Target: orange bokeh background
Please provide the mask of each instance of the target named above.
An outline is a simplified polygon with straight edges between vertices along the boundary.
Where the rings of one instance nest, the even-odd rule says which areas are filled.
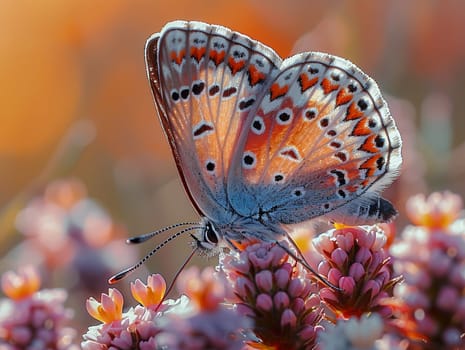
[[[133,235],[176,222],[197,218],[182,189],[168,145],[158,122],[145,72],[143,51],[146,39],[169,21],[177,19],[197,20],[224,25],[248,35],[272,47],[282,56],[301,51],[324,51],[350,59],[377,81],[385,94],[390,96],[392,112],[399,125],[406,145],[403,178],[387,194],[401,207],[406,197],[414,192],[448,188],[464,196],[465,154],[465,105],[463,95],[465,91],[465,2],[453,1],[394,0],[390,1],[281,1],[237,0],[233,2],[213,1],[114,0],[110,2],[82,0],[54,1],[21,1],[5,0],[0,3],[0,190],[0,242],[4,243],[0,255],[9,250],[8,242],[15,241],[14,214],[30,198],[52,180],[62,177],[78,177],[87,187],[87,192]],[[165,269],[174,272],[188,249],[185,240],[180,240],[153,260],[151,270]],[[172,249],[185,250],[177,255]]]

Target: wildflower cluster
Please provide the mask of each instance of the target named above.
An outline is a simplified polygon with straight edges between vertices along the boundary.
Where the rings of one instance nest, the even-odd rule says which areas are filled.
[[[341,291],[334,291],[333,297],[320,298],[320,294],[328,296],[330,292],[318,285],[302,264],[294,259],[295,254],[286,242],[258,242],[245,245],[241,251],[222,252],[217,272],[209,267],[201,272],[194,268],[188,270],[179,277],[178,287],[183,296],[176,300],[166,300],[162,302],[165,291],[165,284],[160,275],[150,277],[147,286],[138,281],[131,285],[132,295],[142,304],[123,312],[123,296],[114,288],[107,294],[102,294],[100,303],[91,298],[87,303],[89,313],[103,324],[91,327],[84,336],[83,349],[109,349],[113,346],[122,349],[158,347],[172,349],[242,349],[246,346],[250,348],[297,349],[317,349],[319,336],[324,333],[327,326],[331,327],[329,320],[330,311],[336,311],[337,318],[349,318],[354,315],[353,324],[365,312],[377,312],[385,319],[389,314],[389,307],[382,302],[391,295],[392,286],[396,281],[386,269],[390,266],[383,254],[381,232],[352,227],[346,236],[354,236],[351,249],[361,250],[366,247],[371,258],[358,259],[363,271],[358,273],[355,279],[360,285],[348,292],[344,283],[328,278],[336,285],[341,286]],[[374,325],[365,328],[370,332],[357,331],[358,345],[373,342],[385,332],[377,317],[368,318]],[[334,254],[329,258],[322,257],[321,265],[336,265]],[[350,268],[339,273],[349,275]],[[332,345],[326,341],[329,350]],[[355,303],[349,307],[349,301]],[[333,302],[338,297],[339,303]]]
[[[352,317],[347,320],[339,319],[335,325],[327,327],[326,332],[321,332],[318,339],[321,349],[328,350],[358,350],[362,349],[367,350],[401,350],[403,349],[396,338],[391,339],[389,335],[383,335],[385,331],[383,318],[377,313],[363,314],[362,317]]]
[[[145,285],[139,280],[131,284],[131,290],[134,298],[143,304],[131,308],[123,314],[123,295],[116,289],[109,289],[108,294],[102,293],[100,303],[92,297],[88,299],[86,305],[88,311],[90,315],[101,322],[99,325],[90,327],[88,331],[84,336],[84,341],[81,345],[83,349],[108,349],[112,348],[125,349],[131,349],[135,348],[144,349],[155,349],[155,337],[159,331],[154,322],[157,312],[157,310],[164,295],[165,283],[161,276],[157,275],[149,276],[147,285]]]
[[[316,285],[301,264],[295,261],[280,247],[274,243],[255,243],[239,253],[235,252],[223,256],[220,260],[220,268],[225,274],[229,285],[232,290],[232,295],[226,298],[226,302],[236,305],[239,312],[254,321],[253,333],[259,339],[255,342],[274,348],[297,349],[311,348],[315,346],[316,334],[323,329],[319,324],[322,317],[322,311]]]
[[[158,348],[175,349],[241,349],[243,342],[243,336],[237,331],[249,328],[249,321],[238,314],[235,310],[222,304],[225,296],[223,284],[214,278],[212,269],[206,269],[201,273],[194,268],[187,271],[180,281],[180,290],[184,295],[176,300],[168,300],[164,301],[166,285],[164,279],[159,275],[149,276],[147,286],[139,280],[131,284],[132,295],[140,304],[123,313],[123,295],[116,289],[110,289],[108,294],[102,294],[100,303],[91,297],[87,302],[87,307],[89,314],[103,323],[96,326],[92,326],[84,336],[84,340],[81,345],[83,350],[112,349],[137,349],[146,350]]]
[[[26,266],[17,273],[10,271],[2,275],[2,289],[7,298],[0,299],[0,346],[1,350],[35,349],[78,350],[78,347],[73,342],[77,332],[68,325],[72,317],[72,310],[65,308],[64,303],[67,297],[67,292],[62,289],[51,289],[39,290],[41,281],[38,273],[32,266]]]
[[[25,239],[21,243],[15,251],[15,256],[9,260],[18,260],[41,267],[43,274],[59,273],[65,277],[67,286],[85,290],[89,293],[103,290],[106,286],[105,276],[124,266],[124,257],[130,257],[132,252],[129,246],[125,246],[121,241],[116,239],[119,229],[105,210],[93,199],[88,196],[86,186],[75,178],[56,180],[48,184],[41,193],[31,199],[16,217],[16,227]],[[121,259],[106,259],[106,254],[114,254],[115,250],[122,252]]]
[[[407,203],[408,214],[413,224],[405,229],[401,238],[391,247],[391,252],[396,262],[395,269],[403,274],[406,282],[397,287],[395,295],[400,302],[397,314],[397,324],[403,336],[418,339],[415,343],[419,348],[432,349],[465,349],[465,221],[458,218],[462,208],[462,200],[456,195],[447,192],[443,193],[434,193],[428,197],[421,195],[413,196]]]
[[[400,237],[394,237],[392,226],[351,227],[339,225],[317,236],[300,253],[286,240],[275,242],[241,242],[237,249],[221,252],[218,267],[201,270],[192,267],[181,274],[177,282],[180,297],[167,299],[165,280],[159,275],[150,275],[146,283],[138,280],[129,285],[137,305],[124,308],[124,294],[114,287],[101,294],[100,300],[89,298],[86,304],[87,312],[100,323],[88,328],[80,345],[83,350],[128,349],[225,349],[238,350],[247,349],[394,350],[441,349],[452,350],[465,349],[465,220],[458,218],[462,208],[461,198],[449,193],[436,193],[427,198],[420,196],[413,197],[407,204],[408,214],[412,224],[405,229]],[[72,314],[64,305],[67,293],[61,289],[40,290],[40,280],[36,271],[27,267],[18,273],[8,272],[3,275],[2,288],[6,297],[0,301],[0,348],[6,350],[43,348],[77,350],[75,331],[69,327]],[[307,270],[303,256],[317,270],[324,283]]]
[[[334,285],[340,288],[339,290],[325,286],[320,291],[320,297],[335,314],[343,318],[354,316],[358,317],[367,312],[377,312],[387,318],[391,313],[391,309],[386,303],[388,297],[392,296],[392,287],[400,281],[400,277],[392,277],[392,266],[389,255],[384,249],[387,238],[383,231],[376,226],[371,227],[348,227],[331,230],[318,236],[313,242],[316,249],[324,258],[318,266],[318,272],[325,277]]]

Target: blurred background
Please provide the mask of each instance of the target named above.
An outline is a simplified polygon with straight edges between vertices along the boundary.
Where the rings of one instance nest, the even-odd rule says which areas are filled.
[[[341,56],[354,62],[377,81],[387,99],[404,141],[404,164],[401,177],[386,192],[385,196],[395,202],[401,213],[396,225],[404,225],[403,206],[406,198],[415,193],[449,189],[463,196],[465,192],[465,94],[465,2],[451,0],[379,1],[237,0],[233,2],[211,1],[114,0],[110,2],[34,0],[17,1],[3,0],[0,7],[0,273],[28,262],[43,268],[44,285],[68,289],[84,328],[93,322],[85,318],[84,301],[89,296],[97,296],[108,289],[107,279],[110,275],[134,263],[151,249],[157,241],[134,247],[124,245],[125,237],[141,234],[173,223],[198,219],[183,191],[169,148],[158,121],[145,73],[144,48],[146,37],[160,30],[165,23],[176,19],[197,20],[223,25],[246,34],[272,47],[283,57],[302,51],[322,51]],[[131,278],[147,276],[148,272],[160,272],[169,280],[190,250],[187,236],[177,240],[161,251]],[[204,258],[196,258],[195,263],[209,264]],[[129,283],[123,281],[120,290]]]

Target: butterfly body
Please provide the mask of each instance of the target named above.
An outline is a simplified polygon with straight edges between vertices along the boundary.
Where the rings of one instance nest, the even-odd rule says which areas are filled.
[[[397,212],[388,201],[379,197],[379,192],[392,181],[398,173],[401,162],[401,141],[399,133],[375,82],[349,61],[327,54],[315,52],[302,53],[283,60],[269,47],[224,27],[197,22],[176,21],[168,24],[158,33],[149,38],[145,49],[148,74],[159,115],[186,191],[202,219],[203,234],[198,241],[206,248],[212,248],[222,242],[241,241],[253,238],[266,241],[276,241],[286,233],[286,225],[304,222],[318,217],[353,225],[390,221]]]

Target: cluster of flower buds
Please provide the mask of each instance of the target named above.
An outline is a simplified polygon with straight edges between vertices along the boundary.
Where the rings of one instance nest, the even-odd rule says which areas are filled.
[[[397,287],[395,295],[400,304],[396,314],[397,318],[396,322],[403,336],[414,339],[420,348],[426,344],[425,348],[432,349],[465,349],[465,221],[459,218],[462,208],[462,201],[460,197],[449,192],[431,194],[428,198],[423,195],[413,196],[407,203],[407,213],[413,225],[409,226],[403,231],[402,236],[391,246],[391,253],[395,260],[395,267],[398,272],[403,274],[406,282]]]
[[[245,336],[240,332],[250,327],[250,321],[242,317],[234,310],[226,305],[222,304],[225,298],[223,282],[214,278],[212,269],[207,269],[200,273],[197,269],[193,268],[181,275],[179,282],[179,289],[183,295],[176,300],[168,299],[164,301],[166,286],[164,279],[159,275],[149,275],[147,286],[139,280],[131,284],[131,291],[133,296],[140,304],[123,312],[123,295],[116,289],[110,289],[108,294],[102,294],[100,302],[90,297],[87,302],[87,308],[90,315],[102,323],[89,328],[81,345],[83,350],[114,349],[139,349],[146,350],[158,348],[175,349],[224,349],[237,350],[241,349]]]
[[[9,271],[2,276],[2,289],[6,297],[0,300],[0,350],[35,349],[78,350],[78,347],[73,342],[76,336],[76,331],[67,325],[73,316],[72,310],[65,308],[64,303],[68,295],[64,289],[49,289],[39,290],[41,282],[38,272],[31,266],[26,266],[17,272]]]

